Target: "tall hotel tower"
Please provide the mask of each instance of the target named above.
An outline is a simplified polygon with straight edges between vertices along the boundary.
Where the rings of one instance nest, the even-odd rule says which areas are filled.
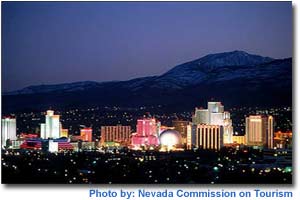
[[[101,126],[101,144],[103,144],[107,142],[116,142],[124,144],[129,144],[130,142],[131,131],[131,127],[130,126],[126,126],[118,125],[116,126]]]
[[[138,119],[137,122],[137,131],[136,133],[132,135],[132,139],[131,141],[132,145],[137,147],[144,146],[155,146],[159,145],[159,142],[158,135],[160,123],[155,120],[157,119],[153,118],[145,118],[143,119]]]
[[[249,146],[257,146],[264,147],[272,149],[274,145],[273,144],[274,131],[273,118],[272,116],[254,115],[250,115],[250,116],[246,118],[246,144]]]
[[[17,139],[16,134],[16,119],[14,118],[6,117],[1,120],[1,141],[2,146],[5,146],[8,139],[12,140],[16,140]]]
[[[194,145],[199,148],[219,150],[224,144],[228,144],[232,143],[233,132],[232,121],[230,118],[230,113],[225,111],[224,112],[224,107],[221,102],[208,102],[208,109],[196,108],[195,113],[192,119],[193,124],[195,131],[194,136],[195,134],[195,140]]]
[[[41,126],[41,138],[47,139],[50,138],[55,139],[60,137],[60,131],[61,127],[60,122],[60,116],[58,115],[54,115],[54,111],[50,110],[48,110],[45,119],[45,123],[42,123]]]

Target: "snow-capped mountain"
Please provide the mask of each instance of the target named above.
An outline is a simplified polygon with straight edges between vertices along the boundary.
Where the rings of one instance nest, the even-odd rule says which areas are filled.
[[[18,91],[4,94],[3,103],[4,107],[17,107],[25,102],[34,106],[38,105],[42,106],[51,104],[65,105],[70,103],[79,105],[83,104],[104,105],[108,104],[129,106],[142,105],[165,104],[165,105],[184,104],[191,107],[199,101],[205,101],[213,97],[232,104],[236,103],[259,104],[271,104],[277,102],[280,104],[291,104],[292,94],[292,58],[276,59],[254,55],[241,51],[233,51],[224,53],[210,54],[199,59],[176,66],[160,76],[156,76],[139,78],[126,81],[98,82],[80,82],[65,84],[31,86]],[[247,98],[250,94],[253,98]],[[23,98],[19,98],[21,94]]]
[[[198,84],[209,79],[212,79],[209,81],[214,81],[215,73],[223,71],[226,75],[224,76],[230,75],[228,77],[243,76],[243,73],[239,74],[239,72],[245,68],[253,67],[259,65],[273,61],[274,59],[272,58],[249,54],[243,51],[233,51],[231,52],[220,53],[214,54],[210,54],[199,59],[179,65],[175,67],[166,73],[159,77],[157,83],[154,87],[163,87],[166,85],[170,85],[170,83],[175,83],[174,88],[182,88],[189,85],[193,85]]]

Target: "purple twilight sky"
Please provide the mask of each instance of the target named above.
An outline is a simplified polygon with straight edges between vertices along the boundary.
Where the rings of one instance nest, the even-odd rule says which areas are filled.
[[[167,2],[2,2],[2,91],[9,91],[19,89],[30,85],[45,84],[51,84],[90,80],[95,81],[125,80],[144,76],[159,75],[167,71],[176,65],[199,58],[210,53],[215,53],[236,50],[242,50],[255,54],[277,58],[291,57],[293,52],[292,11],[292,2]]]

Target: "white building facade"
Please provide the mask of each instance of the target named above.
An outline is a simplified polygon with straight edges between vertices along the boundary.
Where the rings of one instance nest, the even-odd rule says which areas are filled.
[[[220,126],[220,130],[221,128],[223,130],[219,133],[222,134],[222,140],[219,140],[224,144],[229,144],[233,143],[233,130],[232,121],[230,117],[230,113],[225,111],[224,112],[224,107],[221,102],[208,102],[208,108],[206,109],[197,108],[195,109],[195,113],[192,119],[193,124],[198,125],[213,125]]]
[[[1,142],[2,146],[5,146],[8,139],[11,140],[15,140],[17,139],[16,130],[17,132],[16,125],[16,120],[17,119],[13,118],[6,117],[1,120]]]
[[[48,110],[46,115],[45,118],[45,123],[42,123],[40,129],[41,127],[41,138],[46,139],[50,138],[55,139],[60,137],[60,132],[61,128],[60,121],[60,116],[58,115],[54,115],[54,111],[50,110]]]

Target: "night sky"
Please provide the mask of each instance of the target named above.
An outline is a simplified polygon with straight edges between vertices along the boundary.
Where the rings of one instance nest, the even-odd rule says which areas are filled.
[[[2,91],[9,91],[19,89],[30,85],[51,84],[90,80],[95,81],[125,80],[144,76],[159,75],[167,71],[176,65],[199,58],[210,53],[215,53],[236,50],[242,50],[252,53],[275,58],[291,57],[293,49],[292,26],[292,2],[246,3],[238,2],[234,3],[182,2],[92,2],[2,2]]]

